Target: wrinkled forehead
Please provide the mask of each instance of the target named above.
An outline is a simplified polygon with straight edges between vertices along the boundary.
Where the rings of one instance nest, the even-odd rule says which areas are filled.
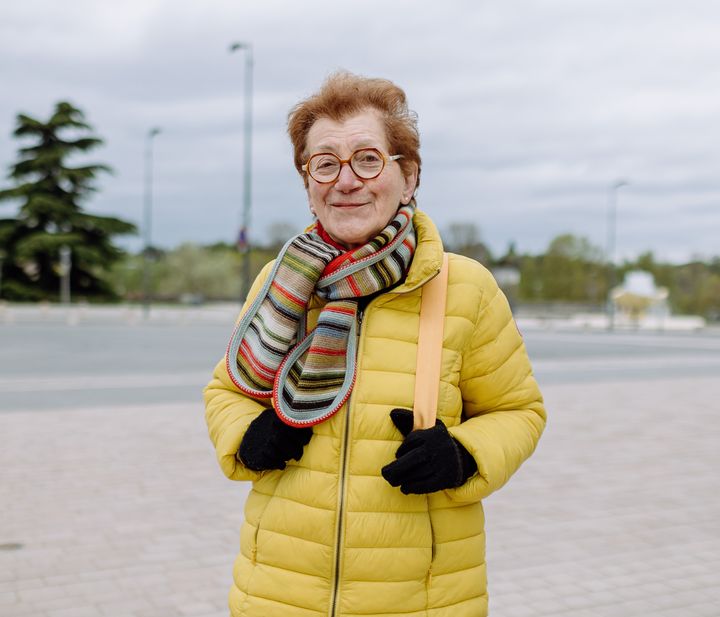
[[[308,132],[306,142],[305,152],[309,155],[319,152],[330,152],[347,157],[356,149],[372,147],[387,151],[388,146],[384,120],[380,113],[372,109],[368,109],[339,120],[326,117],[321,117],[316,120]]]

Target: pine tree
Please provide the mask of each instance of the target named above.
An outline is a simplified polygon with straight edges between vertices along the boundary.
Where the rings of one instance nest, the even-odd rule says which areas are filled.
[[[123,255],[123,251],[112,244],[112,236],[136,233],[136,226],[117,218],[93,215],[83,211],[81,206],[96,190],[94,183],[99,172],[112,172],[108,165],[90,164],[72,167],[66,162],[72,157],[89,151],[102,144],[102,140],[92,134],[93,129],[85,120],[83,112],[66,102],[58,102],[49,120],[44,122],[23,114],[18,115],[14,136],[21,139],[30,139],[32,144],[18,149],[18,161],[10,167],[9,179],[16,185],[0,191],[0,201],[21,202],[16,218],[0,219],[0,260],[2,264],[0,297],[12,300],[41,300],[58,298],[60,285],[60,253],[63,246],[71,250],[70,288],[73,296],[97,299],[112,299],[116,295],[106,276],[112,264]]]

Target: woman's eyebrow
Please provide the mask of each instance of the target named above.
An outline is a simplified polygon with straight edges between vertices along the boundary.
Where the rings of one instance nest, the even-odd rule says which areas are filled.
[[[314,148],[315,153],[326,152],[337,152],[337,148],[334,146],[330,144],[323,144],[321,143]]]
[[[364,138],[352,144],[352,151],[369,147],[376,148],[382,147],[373,140]],[[314,153],[329,152],[338,153],[339,149],[336,145],[330,144],[325,144],[321,143],[314,148]]]

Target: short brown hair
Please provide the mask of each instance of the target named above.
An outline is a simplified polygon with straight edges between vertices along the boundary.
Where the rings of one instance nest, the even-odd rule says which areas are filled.
[[[314,123],[320,118],[328,118],[335,121],[340,121],[369,108],[379,111],[384,121],[387,140],[392,154],[400,154],[404,157],[398,160],[405,177],[413,172],[413,163],[417,165],[417,185],[419,185],[421,162],[419,151],[420,144],[416,113],[408,109],[405,92],[389,80],[377,78],[366,78],[343,70],[332,74],[326,79],[319,91],[294,106],[288,114],[288,131],[294,150],[294,163],[297,170],[304,178],[305,185],[308,186],[308,176],[301,170],[306,158],[307,135]]]

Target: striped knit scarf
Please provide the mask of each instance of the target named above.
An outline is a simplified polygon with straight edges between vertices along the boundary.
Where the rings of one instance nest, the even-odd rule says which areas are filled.
[[[316,228],[293,238],[283,247],[265,284],[237,325],[228,346],[226,364],[231,379],[240,390],[256,398],[271,398],[278,417],[291,426],[312,426],[332,416],[347,400],[354,385],[356,361],[358,299],[388,288],[405,277],[414,253],[416,241],[412,218],[415,205],[401,206],[396,216],[376,237],[361,247],[345,252],[324,241]],[[308,302],[313,293],[328,301],[320,313],[316,328],[306,335],[305,325]]]

